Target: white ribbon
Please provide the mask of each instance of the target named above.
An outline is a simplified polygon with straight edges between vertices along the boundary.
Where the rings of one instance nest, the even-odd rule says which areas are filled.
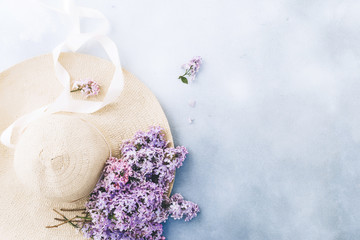
[[[123,75],[120,60],[118,54],[118,50],[114,42],[109,38],[106,35],[109,29],[109,23],[103,14],[96,10],[75,6],[72,0],[65,0],[64,5],[65,13],[69,15],[72,19],[73,27],[72,31],[65,41],[58,45],[53,51],[53,59],[56,76],[63,86],[64,90],[60,96],[51,104],[42,107],[34,111],[19,118],[8,127],[1,135],[1,143],[8,147],[14,148],[14,145],[11,139],[14,134],[21,134],[30,122],[37,119],[42,116],[62,111],[66,112],[85,113],[92,113],[115,101],[119,97],[124,85]],[[89,41],[97,41],[104,49],[115,67],[114,74],[106,95],[102,102],[98,102],[72,99],[70,92],[70,75],[60,63],[58,60],[61,52],[65,49],[75,52],[82,46]],[[103,26],[92,32],[82,33],[80,30],[80,17],[83,17],[99,19],[104,22]],[[61,10],[53,9],[59,12],[63,12]]]

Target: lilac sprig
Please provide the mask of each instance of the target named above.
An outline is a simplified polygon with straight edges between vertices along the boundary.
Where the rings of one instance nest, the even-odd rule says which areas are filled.
[[[133,139],[125,142],[121,146],[120,151],[121,153],[120,158],[111,157],[106,163],[102,177],[91,194],[86,206],[89,221],[85,222],[82,231],[86,237],[96,239],[124,239],[133,240],[137,239],[152,240],[164,240],[162,223],[170,217],[177,219],[185,217],[185,221],[188,221],[195,217],[199,211],[198,205],[189,201],[184,200],[180,194],[175,194],[169,198],[167,194],[171,183],[174,179],[175,175],[175,170],[181,166],[188,152],[185,147],[169,148],[162,128],[158,127],[153,127],[147,132],[138,132]]]
[[[99,95],[98,94],[100,93],[100,85],[96,82],[90,79],[82,79],[84,80],[79,80],[74,82],[71,92],[81,91],[86,97]]]
[[[187,63],[183,65],[182,66],[183,69],[185,69],[185,73],[177,78],[187,85],[189,81],[188,81],[187,77],[189,77],[190,81],[193,81],[195,78],[200,68],[200,66],[202,63],[202,59],[200,56],[196,56]]]

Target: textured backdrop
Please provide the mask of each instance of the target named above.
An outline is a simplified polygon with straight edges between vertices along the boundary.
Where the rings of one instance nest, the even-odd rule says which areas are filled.
[[[189,223],[170,220],[165,225],[165,236],[170,240],[196,240],[200,239],[283,240],[342,240],[359,239],[360,233],[360,147],[360,2],[356,0],[296,0],[292,1],[276,0],[184,0],[180,1],[158,0],[114,0],[110,1],[82,0],[79,5],[97,8],[108,17],[112,25],[111,37],[118,46],[123,66],[133,73],[155,93],[167,114],[174,136],[175,144],[187,146],[191,154],[177,174],[174,190],[200,205],[201,214]],[[63,16],[40,7],[35,0],[25,1],[0,1],[0,67],[1,71],[25,59],[49,52],[64,39],[69,28],[69,21]],[[196,55],[203,56],[204,63],[195,82],[185,86],[177,78],[182,72],[180,65]],[[97,47],[87,46],[81,52],[103,55]],[[191,100],[197,100],[194,109],[187,104]],[[97,23],[84,22],[85,29]],[[189,117],[194,119],[193,125],[188,123]]]

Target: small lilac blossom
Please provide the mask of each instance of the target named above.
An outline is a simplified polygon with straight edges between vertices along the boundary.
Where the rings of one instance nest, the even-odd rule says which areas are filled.
[[[193,108],[196,106],[196,100],[190,100],[188,103],[189,106]]]
[[[191,124],[194,122],[194,118],[188,117],[188,123]]]
[[[188,63],[182,65],[182,67],[185,71],[185,73],[183,75],[178,77],[183,83],[188,84],[188,80],[187,78],[188,76],[191,82],[195,79],[195,78],[199,70],[202,63],[202,58],[199,56],[195,56],[197,57],[193,57]]]
[[[177,219],[185,217],[185,221],[189,221],[199,213],[199,207],[194,203],[187,201],[178,193],[169,198],[167,194],[171,183],[174,179],[176,169],[180,167],[185,159],[187,152],[186,148],[181,146],[174,148],[169,146],[162,128],[158,127],[153,127],[147,132],[138,132],[132,140],[125,141],[120,148],[120,158],[110,157],[107,161],[102,176],[92,192],[86,205],[86,211],[91,221],[84,224],[82,231],[86,237],[96,239],[102,239],[106,240],[115,239],[121,239],[134,240],[138,239],[149,240],[164,240],[162,223],[170,217]]]
[[[88,97],[91,96],[95,96],[99,94],[100,92],[100,85],[96,82],[92,80],[88,79],[83,79],[85,80],[79,80],[74,82],[73,86],[73,90],[70,92],[80,91]]]

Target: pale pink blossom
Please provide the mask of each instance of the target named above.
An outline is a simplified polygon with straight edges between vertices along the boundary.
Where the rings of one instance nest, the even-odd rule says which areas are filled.
[[[100,85],[96,82],[90,79],[83,79],[74,82],[73,87],[71,92],[80,91],[88,97],[91,96],[95,96],[99,94],[100,92]]]

